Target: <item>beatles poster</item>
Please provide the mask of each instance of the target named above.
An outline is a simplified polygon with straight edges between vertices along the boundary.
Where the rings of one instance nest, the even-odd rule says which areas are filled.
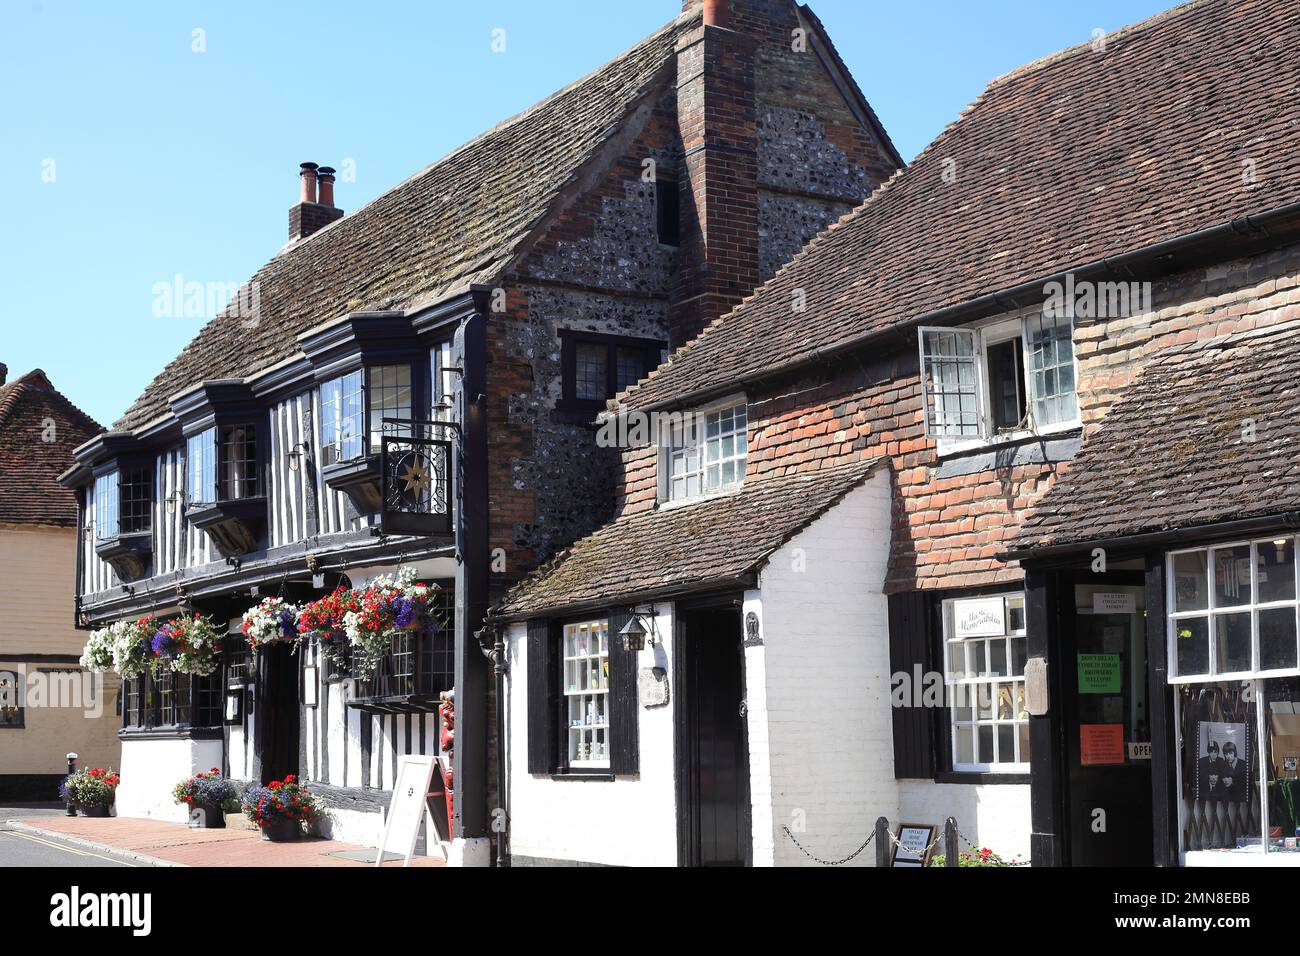
[[[1251,800],[1251,781],[1249,725],[1245,723],[1221,722],[1202,720],[1198,722],[1198,752],[1195,779],[1195,799],[1202,801],[1241,803]]]

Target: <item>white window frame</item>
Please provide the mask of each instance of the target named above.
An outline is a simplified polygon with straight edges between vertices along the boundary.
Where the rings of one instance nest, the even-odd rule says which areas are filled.
[[[1214,544],[1171,551],[1166,554],[1166,607],[1168,684],[1218,683],[1222,681],[1275,678],[1300,675],[1300,581],[1296,581],[1293,599],[1257,603],[1259,580],[1258,546],[1271,545],[1278,540],[1289,540],[1294,548],[1296,576],[1300,577],[1300,537],[1292,534],[1277,534],[1265,538]],[[1297,666],[1261,670],[1260,649],[1259,611],[1290,608],[1296,616]],[[1214,552],[1250,546],[1250,602],[1242,604],[1217,607],[1214,586]],[[1252,667],[1245,670],[1217,672],[1217,636],[1216,619],[1233,614],[1250,614]],[[1176,610],[1176,582],[1173,563],[1178,555],[1206,552],[1206,608],[1183,611]],[[1191,619],[1207,619],[1208,672],[1202,674],[1180,675],[1177,669],[1177,632],[1179,623]]]
[[[1024,660],[1028,659],[1024,592],[1015,591],[984,595],[965,595],[945,599],[942,606],[943,676],[948,699],[950,757],[952,770],[958,773],[986,773],[1021,774],[1030,772],[1030,760],[961,762],[958,758],[958,728],[972,727],[974,745],[978,747],[979,727],[992,726],[994,753],[1000,757],[999,726],[1012,727],[1012,741],[1018,758],[1021,745],[1021,726],[1028,728],[1028,713],[1021,716],[1014,711],[1017,699],[1015,688],[1025,684],[1025,674],[1013,675],[1012,640],[1026,641]],[[955,601],[973,599],[1003,599],[1005,625],[1001,636],[992,635],[959,639],[952,633],[953,610]],[[971,648],[976,641],[1005,641],[1006,675],[970,673]],[[1010,685],[1014,715],[1008,719],[997,718],[998,691],[1004,685]],[[983,685],[991,689],[992,718],[980,718],[978,714],[979,690]],[[955,676],[951,660],[952,647],[960,642],[966,657],[960,676]],[[1010,606],[1017,602],[1021,610],[1021,627],[1010,627]],[[958,719],[956,704],[968,703],[972,710],[970,719]]]
[[[1300,676],[1300,618],[1296,627],[1297,667],[1261,669],[1258,612],[1262,610],[1293,608],[1300,616],[1300,535],[1279,533],[1262,538],[1208,544],[1166,552],[1165,598],[1167,633],[1167,684],[1176,685],[1250,683],[1255,702],[1255,721],[1250,758],[1259,816],[1261,847],[1268,847],[1272,822],[1268,794],[1270,732],[1267,720],[1268,700],[1263,683],[1268,679]],[[1217,607],[1214,585],[1214,551],[1250,546],[1250,601],[1246,604]],[[1294,593],[1291,599],[1259,603],[1259,545],[1272,545],[1278,541],[1291,541],[1293,548]],[[1217,673],[1217,629],[1214,624],[1217,615],[1250,613],[1252,669]],[[1177,611],[1174,559],[1182,554],[1206,553],[1206,606],[1202,609]],[[1177,631],[1180,621],[1198,618],[1207,619],[1208,672],[1197,675],[1177,674]],[[1183,842],[1189,809],[1181,795],[1177,802],[1180,864],[1223,861],[1225,854],[1222,850],[1188,850]],[[1293,865],[1294,853],[1274,854],[1262,851],[1257,854],[1235,854],[1228,858],[1233,865]],[[1174,727],[1183,727],[1181,694],[1174,694]],[[1176,794],[1183,794],[1183,760],[1176,760]],[[1178,747],[1184,744],[1179,730]]]
[[[1038,435],[1047,435],[1079,429],[1081,425],[1081,407],[1078,398],[1079,373],[1077,353],[1072,349],[1076,415],[1073,419],[1048,425],[1037,425],[1034,413],[1036,399],[1029,341],[1029,320],[1041,314],[1041,305],[1009,316],[1002,316],[968,326],[919,326],[917,339],[924,434],[938,443],[940,456],[991,445],[1021,440]],[[976,360],[976,392],[978,435],[963,435],[938,429],[932,425],[931,406],[932,395],[928,383],[925,342],[926,332],[933,333],[966,332],[974,337],[973,353]],[[988,347],[1016,337],[1022,341],[1023,371],[1022,387],[1026,401],[1026,429],[996,433],[991,426],[992,415],[989,406]],[[1070,317],[1071,339],[1073,343],[1074,321]]]
[[[700,490],[694,494],[673,495],[673,460],[679,449],[670,430],[661,431],[658,463],[658,499],[661,506],[668,507],[704,500],[736,492],[742,486],[748,461],[748,431],[750,422],[746,397],[742,395],[734,395],[682,413],[694,419],[692,426],[699,432],[700,469],[688,473],[699,477]],[[744,442],[744,455],[737,455],[733,444],[733,455],[724,458],[719,451],[718,465],[720,473],[723,463],[733,462],[740,466],[733,481],[706,489],[705,484],[709,465],[708,456],[707,420],[709,416],[740,408],[745,412],[745,429],[728,433],[732,437],[740,436]]]
[[[611,740],[609,659],[610,641],[608,618],[566,623],[562,629],[560,663],[561,689],[564,701],[563,711],[566,766],[571,769],[606,770],[610,767]],[[594,745],[603,737],[603,756],[583,755],[581,747]],[[588,644],[584,654],[576,639],[585,632],[589,641],[594,637],[596,645]],[[593,682],[591,670],[594,665],[596,671]]]

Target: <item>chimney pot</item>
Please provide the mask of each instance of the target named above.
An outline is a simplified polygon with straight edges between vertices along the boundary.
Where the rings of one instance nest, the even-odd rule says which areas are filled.
[[[301,186],[300,197],[300,203],[317,203],[317,173],[318,165],[311,162],[300,163],[300,182]]]
[[[0,387],[7,383],[7,376],[8,368],[6,364],[0,361]]]
[[[728,27],[729,0],[703,0],[703,24],[721,27]]]
[[[317,181],[319,188],[319,204],[333,208],[335,207],[334,198],[335,168],[325,166],[318,169]]]

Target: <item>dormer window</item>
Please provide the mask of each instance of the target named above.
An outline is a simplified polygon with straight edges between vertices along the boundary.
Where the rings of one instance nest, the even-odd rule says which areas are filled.
[[[382,451],[382,440],[385,435],[410,435],[410,426],[394,424],[393,420],[411,422],[415,406],[411,363],[370,366],[324,382],[321,387],[321,414],[320,437],[324,478],[330,486],[347,494],[360,514],[373,512],[379,509],[379,456]]]
[[[924,392],[926,436],[949,442],[971,442],[1078,427],[1079,417],[1071,318],[1038,311],[1020,318],[1005,319],[975,328],[920,328],[919,333],[921,375]]]
[[[722,492],[739,485],[744,480],[747,458],[747,406],[741,401],[691,414],[671,426],[670,443],[665,457],[667,466],[666,498],[676,501]]]

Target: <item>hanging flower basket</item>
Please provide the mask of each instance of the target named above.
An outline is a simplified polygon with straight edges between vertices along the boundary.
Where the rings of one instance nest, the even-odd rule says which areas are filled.
[[[432,635],[437,633],[437,624],[430,613],[428,605],[435,588],[416,582],[416,569],[408,566],[400,569],[396,575],[386,575],[375,578],[367,589],[354,593],[356,607],[344,614],[344,626],[358,669],[373,672],[388,650],[394,637],[403,632],[412,632]]]
[[[256,606],[244,614],[241,630],[254,651],[277,644],[292,644],[296,652],[300,637],[298,627],[298,608],[278,597],[266,597]]]
[[[360,604],[355,592],[345,587],[338,587],[333,593],[303,606],[298,615],[298,632],[303,639],[315,639],[328,660],[337,667],[347,659],[348,638],[343,621],[347,613],[359,610]]]
[[[106,628],[92,632],[82,655],[82,663],[90,669],[98,671],[113,669],[124,679],[129,680],[139,676],[150,667],[153,658],[151,640],[157,628],[152,617],[146,617],[136,621],[118,621]]]
[[[223,636],[210,619],[196,614],[191,617],[182,618],[172,623],[172,635],[176,645],[172,666],[175,672],[203,677],[216,672],[220,662]]]

